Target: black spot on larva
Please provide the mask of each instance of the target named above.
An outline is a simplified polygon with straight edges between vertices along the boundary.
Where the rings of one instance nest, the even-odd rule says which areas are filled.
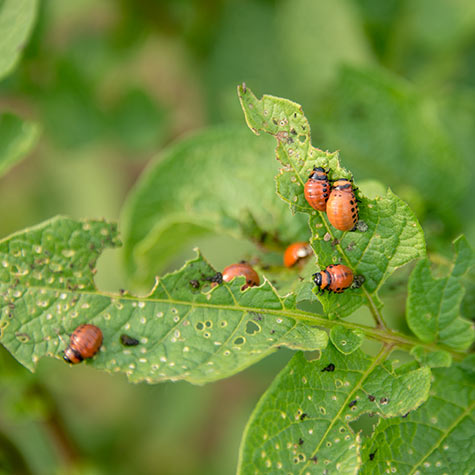
[[[315,463],[313,464],[317,464],[318,462],[318,457],[316,456],[314,456],[309,459]]]
[[[293,115],[295,119],[296,117],[297,119],[297,114],[295,111]]]
[[[368,395],[368,397],[369,401],[374,402],[375,400],[375,396],[371,395]]]
[[[354,200],[350,200],[350,205],[354,205],[355,203],[355,201]]]
[[[324,198],[328,197],[328,193],[324,192],[326,193],[323,193],[323,197],[326,197]],[[325,189],[324,191],[326,191]]]
[[[272,328],[270,331],[270,334],[274,334],[275,332],[274,328],[273,330]]]
[[[369,460],[372,461],[374,460],[375,456],[375,454],[377,450],[373,451],[375,452],[369,454]]]
[[[197,281],[199,280],[192,279],[194,280],[190,280],[189,283],[194,289],[198,289],[200,286],[199,282]]]
[[[307,413],[302,413],[300,417],[301,422],[302,421],[307,417]]]
[[[128,292],[124,289],[119,289],[119,292],[122,297],[124,295]]]
[[[326,367],[321,370],[321,372],[333,372],[335,369],[335,365],[332,363],[330,363],[330,364],[326,366]]]
[[[406,413],[401,417],[404,418],[405,418],[409,415],[410,411]]]
[[[278,123],[277,119],[273,118],[272,121],[275,125],[278,125]]]
[[[299,438],[298,443],[300,445],[302,445],[304,442],[305,441],[301,438]]]
[[[357,400],[355,400],[351,401],[348,405],[349,408],[350,406],[350,408],[356,405],[357,404]]]
[[[387,397],[382,397],[380,400],[380,404],[383,405],[384,405],[388,404],[389,400]]]
[[[123,333],[120,337],[120,339],[121,343],[125,346],[135,346],[139,344],[139,340],[128,335],[124,334]]]
[[[352,214],[354,212],[355,210],[355,209],[353,206],[351,209]]]
[[[297,135],[297,133],[295,129],[293,127],[290,131],[293,135]]]

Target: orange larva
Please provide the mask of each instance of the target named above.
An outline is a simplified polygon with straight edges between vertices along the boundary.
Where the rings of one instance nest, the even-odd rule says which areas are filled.
[[[334,184],[328,200],[326,210],[328,218],[333,227],[339,230],[343,231],[354,230],[358,221],[358,207],[356,198],[350,181],[346,179],[338,179]]]
[[[286,267],[292,267],[296,265],[300,261],[311,255],[313,252],[311,247],[308,242],[297,242],[288,246],[284,254],[283,260]]]
[[[319,211],[325,211],[330,192],[330,184],[327,176],[327,172],[321,167],[314,167],[313,170],[304,186],[304,194],[305,198],[311,207]]]
[[[315,284],[323,291],[326,290],[337,293],[341,293],[353,284],[354,276],[352,270],[348,267],[339,263],[338,265],[330,265],[325,269],[313,275]]]
[[[258,275],[254,269],[247,263],[243,262],[244,263],[233,264],[228,266],[224,269],[222,273],[222,277],[224,281],[229,282],[234,278],[238,276],[244,276],[246,279],[246,284],[244,284],[241,290],[244,290],[249,287],[256,286],[260,285],[260,280]]]
[[[102,331],[96,326],[89,324],[82,324],[75,329],[70,338],[69,346],[65,349],[63,358],[66,362],[74,364],[79,363],[85,359],[93,357],[98,351],[102,344],[103,338]]]

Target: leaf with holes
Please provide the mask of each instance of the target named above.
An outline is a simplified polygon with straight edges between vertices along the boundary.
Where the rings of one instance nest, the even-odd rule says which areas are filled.
[[[312,233],[312,245],[322,269],[331,264],[342,263],[351,267],[355,274],[363,276],[365,281],[361,287],[348,289],[342,294],[329,294],[318,296],[330,318],[347,316],[364,303],[375,309],[381,305],[377,292],[388,277],[398,268],[414,259],[425,256],[425,244],[422,230],[415,216],[408,206],[388,189],[385,195],[370,199],[357,190],[357,195],[361,202],[359,206],[359,224],[357,232],[341,232],[331,226],[325,214],[310,207],[304,196],[304,185],[314,166],[326,168],[330,181],[339,178],[351,178],[351,173],[340,165],[338,154],[326,152],[312,147],[309,124],[299,105],[288,100],[265,95],[259,101],[248,88],[239,85],[238,93],[248,126],[257,134],[262,131],[269,133],[277,139],[276,155],[283,166],[276,178],[278,195],[288,203],[292,211],[304,212],[310,215],[309,221]]]
[[[22,120],[12,114],[6,113],[0,115],[0,176],[2,176],[31,150],[35,143],[38,137],[38,127],[33,123]]]
[[[384,419],[380,420],[373,436],[365,442],[362,453],[363,463],[362,474],[377,474],[384,473],[389,469],[391,473],[416,474],[420,473],[451,474],[471,474],[475,465],[475,446],[474,442],[475,424],[475,388],[473,376],[462,364],[446,369],[433,369],[434,378],[429,397],[422,407],[402,418]],[[475,368],[471,360],[471,372]]]
[[[422,368],[400,374],[393,370],[391,362],[385,360],[390,350],[383,349],[374,359],[357,350],[348,358],[330,344],[319,360],[307,361],[302,353],[298,353],[278,376],[258,404],[246,427],[241,446],[238,473],[274,473],[281,469],[285,473],[356,473],[361,465],[361,445],[360,436],[352,430],[350,423],[364,414],[371,413],[385,418],[400,416],[420,406],[428,397],[430,382],[430,369]]]
[[[125,294],[117,295],[100,292],[94,284],[95,263],[104,248],[118,245],[116,226],[103,221],[77,221],[59,216],[38,226],[13,235],[0,242],[0,291],[3,298],[0,310],[0,341],[20,363],[32,370],[42,356],[51,356],[60,358],[72,331],[82,323],[91,323],[102,329],[104,340],[101,350],[90,362],[92,366],[110,372],[124,372],[132,382],[146,381],[151,383],[167,380],[184,380],[199,384],[227,377],[258,361],[281,346],[304,350],[317,350],[326,347],[328,337],[325,332],[287,316],[284,303],[267,280],[259,287],[241,290],[245,279],[240,277],[212,288],[210,280],[217,272],[199,255],[178,271],[159,279],[149,295],[141,298]],[[127,347],[128,341],[135,343]]]
[[[429,259],[424,259],[418,263],[411,274],[409,282],[409,291],[407,303],[407,321],[411,330],[424,342],[439,342],[456,349],[463,350],[468,348],[473,342],[475,333],[472,323],[460,316],[460,306],[464,293],[464,289],[461,283],[461,279],[470,268],[473,263],[473,252],[465,238],[461,237],[454,241],[455,255],[455,261],[450,275],[441,279],[433,279],[431,272]]]
[[[0,5],[0,79],[12,70],[19,58],[33,25],[36,14],[37,0],[4,0]]]

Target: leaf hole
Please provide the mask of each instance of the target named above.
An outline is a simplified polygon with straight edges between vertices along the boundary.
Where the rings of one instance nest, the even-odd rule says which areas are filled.
[[[197,322],[197,325],[196,323],[195,327],[198,331],[202,331],[204,329],[204,325],[203,322],[199,321],[201,322]]]
[[[212,321],[209,320],[205,322],[205,326],[208,328],[212,328],[213,324]]]
[[[304,135],[300,135],[298,138],[301,143],[304,143],[306,140],[306,136]]]
[[[251,320],[250,320],[248,321],[247,322],[245,332],[250,335],[252,335],[261,331],[261,327],[258,324]]]
[[[29,341],[30,340],[30,336],[28,334],[24,333],[15,333],[15,335],[18,341],[22,343],[25,343]]]
[[[244,337],[240,336],[241,337],[237,337],[234,341],[234,344],[239,346],[240,345],[244,344],[246,340]]]
[[[223,328],[227,326],[228,322],[227,324],[227,321],[223,320],[225,321],[221,321],[220,324],[220,326]]]

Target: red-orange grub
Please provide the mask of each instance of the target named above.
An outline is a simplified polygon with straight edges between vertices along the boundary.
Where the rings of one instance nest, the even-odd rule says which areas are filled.
[[[327,203],[326,210],[328,219],[334,228],[343,231],[353,230],[358,222],[358,206],[351,182],[345,179],[340,179],[335,182]]]
[[[313,253],[312,249],[308,242],[297,242],[292,244],[287,247],[284,253],[283,260],[285,266],[289,268],[294,266],[303,259],[309,256]]]
[[[238,276],[244,276],[246,279],[246,283],[242,287],[242,291],[249,287],[256,286],[260,285],[260,279],[256,271],[247,263],[239,263],[237,264],[233,264],[228,266],[223,270],[222,275],[224,281],[229,282],[234,278]]]
[[[312,208],[321,211],[325,211],[328,198],[330,194],[330,184],[327,176],[327,172],[321,167],[314,167],[313,170],[304,186],[304,195],[306,200]]]
[[[65,349],[63,358],[66,362],[74,364],[79,363],[85,359],[93,357],[97,353],[101,346],[103,341],[103,335],[101,330],[97,326],[89,324],[82,324],[75,329],[70,338],[69,346]]]
[[[341,264],[336,265],[330,265],[325,269],[313,275],[315,284],[319,287],[320,290],[326,290],[337,293],[341,293],[346,289],[352,285],[354,278],[354,274],[350,268]]]

